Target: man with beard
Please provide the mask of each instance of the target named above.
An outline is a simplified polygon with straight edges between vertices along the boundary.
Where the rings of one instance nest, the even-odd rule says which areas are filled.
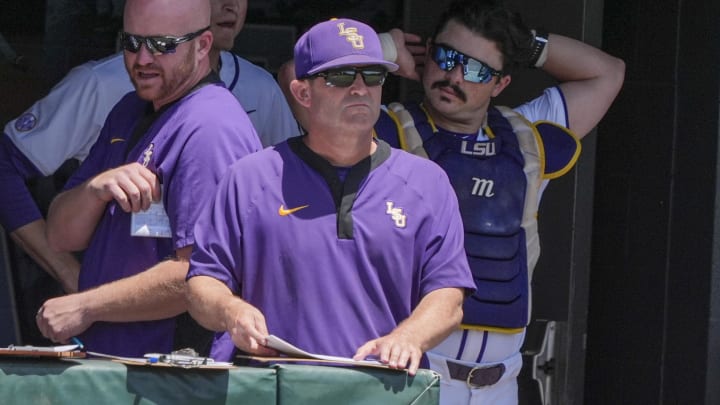
[[[69,159],[83,161],[96,140],[110,110],[124,95],[133,90],[124,65],[122,52],[99,61],[91,61],[75,68],[44,98],[37,102],[18,118],[8,123],[0,140],[0,187],[7,192],[0,193],[0,224],[16,243],[26,251],[62,287],[54,288],[52,280],[47,281],[48,291],[34,291],[32,295],[18,291],[22,322],[28,324],[22,338],[27,339],[34,335],[34,315],[44,299],[57,295],[76,292],[80,265],[73,255],[66,252],[55,252],[48,247],[45,235],[45,220],[26,183],[56,173],[63,163]],[[213,34],[213,42],[209,57],[211,66],[247,112],[264,146],[269,146],[301,133],[275,80],[268,72],[245,59],[229,52],[244,24],[247,10],[247,0],[210,0],[212,9],[210,30]],[[39,276],[32,277],[38,270],[26,265],[19,280],[32,279],[44,280]],[[24,287],[36,289],[35,283]],[[32,298],[38,295],[43,299]]]
[[[375,127],[378,136],[391,144],[435,161],[446,171],[458,196],[465,232],[465,248],[477,289],[465,300],[462,326],[428,353],[431,368],[441,374],[441,404],[518,404],[517,377],[522,365],[521,349],[530,313],[530,285],[533,270],[540,253],[537,216],[541,195],[550,180],[562,176],[572,168],[580,153],[579,140],[590,132],[604,115],[621,88],[624,77],[624,62],[584,43],[559,35],[529,30],[518,16],[494,0],[473,1],[462,0],[453,2],[442,16],[431,39],[427,42],[422,80],[425,96],[421,103],[391,103]],[[513,109],[491,105],[491,101],[510,84],[512,70],[523,65],[541,69],[558,81],[558,85],[546,89],[541,96]],[[407,52],[400,43],[398,54]]]
[[[172,350],[176,315],[186,311],[184,280],[194,240],[193,228],[197,215],[230,163],[262,147],[247,115],[210,66],[209,55],[214,34],[209,30],[211,8],[208,0],[127,0],[123,30],[120,37],[126,69],[136,91],[128,94],[114,107],[88,157],[51,205],[48,216],[48,241],[54,249],[62,251],[85,250],[79,278],[78,293],[48,300],[37,313],[37,324],[44,336],[56,342],[64,342],[78,335],[88,350],[123,356],[141,356],[147,352],[168,352]]]

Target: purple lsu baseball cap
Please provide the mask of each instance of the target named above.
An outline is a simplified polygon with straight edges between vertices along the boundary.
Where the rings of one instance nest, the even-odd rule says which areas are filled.
[[[316,24],[300,37],[295,46],[294,51],[295,72],[297,78],[303,78],[328,69],[344,66],[359,65],[382,65],[389,71],[394,71],[398,69],[397,64],[383,60],[383,51],[377,34],[369,25],[350,19],[332,19],[327,21]]]

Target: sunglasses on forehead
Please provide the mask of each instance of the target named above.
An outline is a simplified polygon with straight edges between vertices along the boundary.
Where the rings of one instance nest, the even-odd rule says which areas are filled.
[[[149,51],[155,55],[174,53],[178,45],[182,43],[187,42],[199,36],[204,32],[210,29],[210,25],[200,30],[179,37],[169,36],[151,36],[145,37],[124,32],[120,32],[120,43],[123,49],[132,53],[137,53],[144,42]]]
[[[494,69],[485,63],[462,53],[444,44],[434,44],[431,49],[431,55],[433,60],[441,70],[449,72],[453,70],[458,63],[463,69],[463,77],[465,81],[476,83],[481,83],[485,84],[490,82],[494,76],[501,77],[503,72]]]
[[[354,82],[358,73],[361,75],[366,86],[370,87],[383,85],[387,75],[387,70],[381,67],[375,66],[369,66],[367,67],[359,67],[355,68],[351,67],[334,69],[314,74],[310,78],[319,77],[323,77],[327,86],[332,87],[350,87]]]

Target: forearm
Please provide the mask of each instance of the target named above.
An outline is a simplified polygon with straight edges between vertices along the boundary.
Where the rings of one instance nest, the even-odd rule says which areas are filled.
[[[119,322],[157,320],[173,317],[187,310],[185,278],[187,274],[189,264],[185,259],[178,260],[166,260],[141,273],[80,293],[85,295],[87,316],[94,322],[98,321]]]
[[[45,233],[45,220],[39,219],[17,229],[10,234],[11,238],[27,253],[49,274],[55,279],[60,282],[65,292],[70,293],[77,292],[80,267],[79,263],[72,254],[52,250],[48,244]]]
[[[462,319],[462,304],[464,297],[464,290],[457,288],[442,288],[428,293],[420,302],[410,316],[391,332],[391,335],[403,335],[417,342],[422,352],[426,352],[437,345],[459,326]]]
[[[38,263],[47,273],[60,282],[64,290],[69,293],[76,292],[80,265],[72,255],[67,253],[60,253],[50,249],[45,232],[46,224],[26,184],[29,179],[41,177],[42,173],[15,147],[7,136],[3,135],[0,145],[0,189],[4,190],[0,195],[0,223],[8,232],[13,241],[18,245]]]
[[[49,246],[58,251],[78,251],[86,248],[107,203],[99,199],[89,190],[88,181],[76,187],[61,193],[53,200],[49,208],[47,223],[47,235]]]
[[[184,280],[187,274],[189,253],[193,246],[176,250],[177,260],[166,260],[136,275],[105,284],[93,289],[50,299],[43,304],[36,317],[38,327],[44,336],[56,342],[63,342],[87,330],[93,323],[101,321],[110,322],[127,322],[159,320],[169,318],[186,311],[186,292]]]
[[[545,61],[540,68],[559,81],[562,82],[593,79],[603,75],[607,61],[608,55],[596,48],[581,41],[561,35],[552,33],[548,35],[547,50],[548,54]]]
[[[211,277],[203,276],[191,277],[187,282],[188,286],[188,309],[192,317],[196,320],[203,326],[208,329],[216,331],[224,331],[229,330],[228,319],[231,318],[232,306],[245,304],[243,300],[233,294],[231,290],[224,284],[218,280]]]
[[[276,356],[277,352],[266,347],[266,339],[269,334],[264,316],[260,310],[237,296],[233,295],[232,291],[224,284],[218,280],[207,276],[195,276],[188,280],[189,311],[193,318],[206,328],[215,331],[227,331],[231,337],[235,346],[246,352],[262,356]]]

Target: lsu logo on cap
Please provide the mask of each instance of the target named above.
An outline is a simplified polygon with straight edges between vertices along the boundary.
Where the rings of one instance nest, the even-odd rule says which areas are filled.
[[[37,124],[38,120],[36,116],[29,112],[27,112],[17,118],[14,125],[16,130],[22,132],[26,132],[32,130]]]
[[[339,29],[339,36],[345,36],[347,41],[351,43],[354,49],[364,49],[363,36],[358,34],[358,31],[356,27],[350,27],[346,29],[345,26],[345,22],[341,23],[338,23],[337,26]]]

